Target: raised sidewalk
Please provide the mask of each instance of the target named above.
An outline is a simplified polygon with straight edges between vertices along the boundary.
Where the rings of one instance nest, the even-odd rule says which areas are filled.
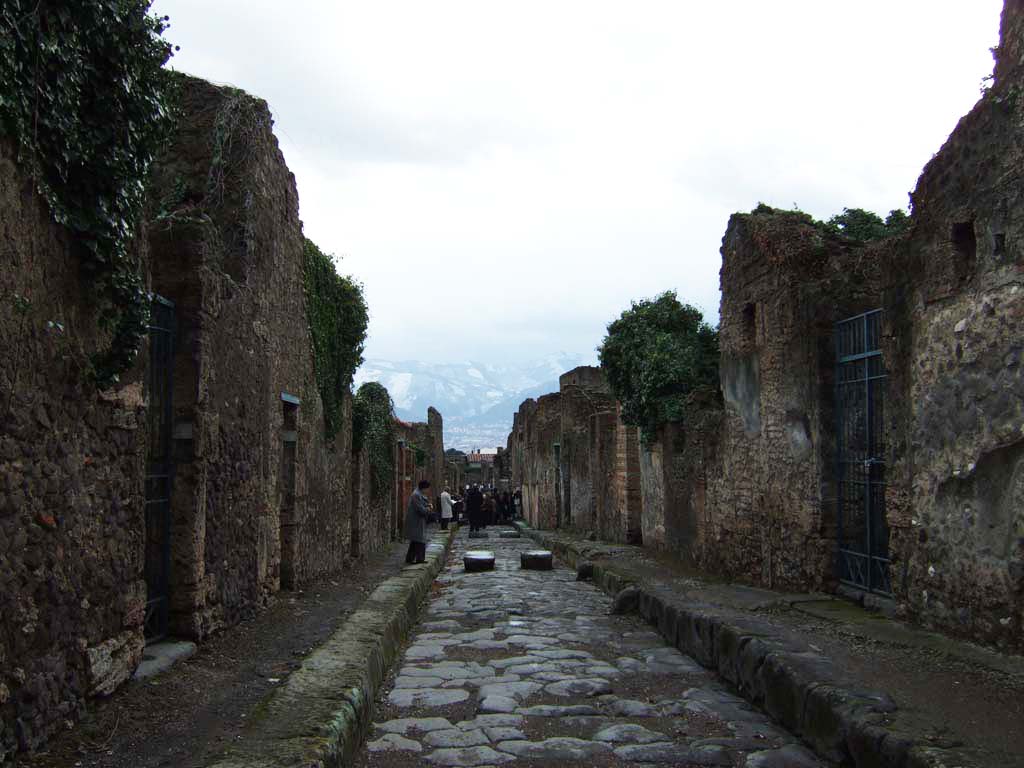
[[[658,629],[666,641],[718,673],[742,695],[802,739],[824,758],[860,768],[986,768],[1024,766],[1024,660],[907,626],[831,596],[782,593],[718,581],[685,572],[640,547],[595,542],[561,532],[538,531],[518,522],[519,529],[615,597],[615,610],[637,612]]]
[[[305,658],[300,668],[262,704],[249,722],[239,742],[210,768],[267,768],[336,766],[347,765],[361,744],[372,718],[375,696],[418,614],[435,577],[444,567],[455,530],[437,532],[428,545],[425,565],[407,567],[381,584],[331,638]]]

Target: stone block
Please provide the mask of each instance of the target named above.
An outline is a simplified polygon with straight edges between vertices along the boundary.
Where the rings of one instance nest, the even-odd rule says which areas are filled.
[[[467,551],[464,556],[464,567],[467,572],[477,572],[490,571],[494,569],[495,557],[493,553],[488,551]]]
[[[468,539],[488,539],[490,535],[486,532],[482,531],[471,531],[468,535]]]
[[[141,660],[144,647],[144,640],[141,632],[125,631],[118,635],[86,650],[85,652],[90,695],[109,695],[131,677]]]
[[[522,569],[535,570],[553,570],[553,557],[552,552],[545,550],[531,550],[520,553],[520,563]]]

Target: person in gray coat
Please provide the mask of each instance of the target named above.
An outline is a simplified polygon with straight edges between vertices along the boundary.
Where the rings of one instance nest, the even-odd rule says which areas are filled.
[[[406,513],[404,528],[404,533],[409,542],[409,546],[405,561],[408,564],[421,563],[425,562],[426,543],[427,539],[426,528],[430,510],[430,502],[424,492],[431,486],[428,480],[420,480],[417,489],[411,494]]]

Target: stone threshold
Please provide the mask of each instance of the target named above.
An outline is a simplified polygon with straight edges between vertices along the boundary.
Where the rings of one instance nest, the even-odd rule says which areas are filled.
[[[588,578],[615,599],[615,611],[634,611],[657,629],[666,642],[717,673],[741,695],[801,739],[826,760],[859,768],[988,768],[986,760],[965,748],[941,748],[928,741],[923,734],[899,726],[898,708],[887,693],[862,690],[849,680],[844,680],[829,659],[752,614],[689,599],[668,586],[630,572],[627,554],[640,548],[577,540],[559,533],[535,530],[518,521],[518,528]]]
[[[299,766],[322,768],[348,765],[361,745],[373,718],[374,700],[410,629],[415,624],[433,582],[446,563],[455,531],[436,532],[427,548],[425,565],[406,566],[399,573],[383,582],[331,637],[304,659],[301,667],[290,675],[287,681],[257,707],[238,743],[208,768],[279,768]]]

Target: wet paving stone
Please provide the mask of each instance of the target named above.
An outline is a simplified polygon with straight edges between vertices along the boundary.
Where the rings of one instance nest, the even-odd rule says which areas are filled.
[[[465,766],[469,768],[503,765],[601,768],[615,766],[728,766],[732,768],[818,768],[826,765],[698,664],[662,642],[659,635],[633,615],[614,615],[612,599],[556,562],[554,571],[521,570],[520,555],[531,549],[529,539],[493,538],[494,571],[466,572],[462,557],[473,548],[465,530],[458,534],[449,565],[438,578],[423,616],[378,702],[369,739],[355,762],[361,768],[408,768],[434,766]]]

